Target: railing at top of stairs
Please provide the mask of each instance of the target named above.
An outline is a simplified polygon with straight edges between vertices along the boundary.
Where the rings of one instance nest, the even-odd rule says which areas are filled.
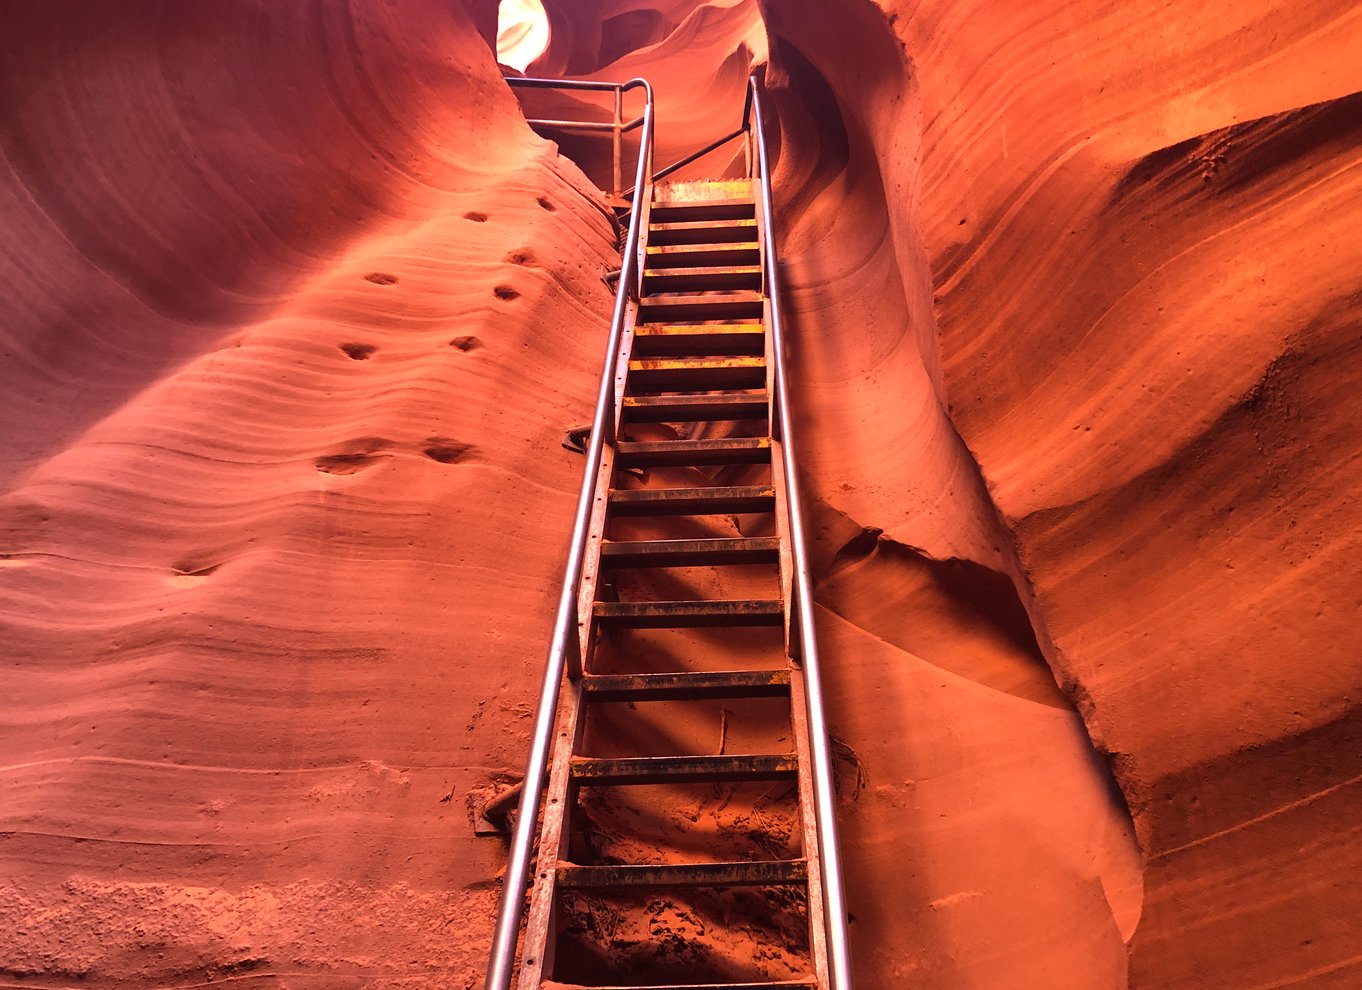
[[[793,610],[796,614],[797,650],[804,678],[819,858],[821,863],[830,990],[852,990],[844,880],[837,833],[834,780],[822,686],[802,498],[786,367],[781,278],[777,257],[769,157],[758,76],[749,77],[741,127],[659,171],[653,172],[654,105],[652,88],[642,78],[616,83],[506,77],[509,84],[522,87],[612,91],[616,94],[616,121],[578,129],[615,131],[616,187],[619,183],[619,141],[623,132],[642,127],[634,187],[621,194],[634,202],[622,257],[620,277],[566,567],[509,854],[484,990],[510,990],[534,842],[552,747],[555,717],[564,676],[580,677],[579,593],[592,506],[605,444],[617,442],[616,370],[632,299],[641,296],[645,242],[653,183],[739,138],[745,139],[747,176],[760,184],[759,210],[765,290],[768,297],[773,350],[773,432],[780,442],[794,565]],[[627,123],[622,120],[622,93],[640,87],[647,97],[643,114]],[[570,124],[574,122],[530,120],[530,124]]]

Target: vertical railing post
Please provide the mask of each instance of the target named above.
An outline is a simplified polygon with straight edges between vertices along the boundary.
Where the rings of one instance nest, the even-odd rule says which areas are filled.
[[[613,161],[613,178],[612,197],[618,198],[622,192],[621,166],[622,146],[623,109],[623,88],[615,88],[614,99]]]

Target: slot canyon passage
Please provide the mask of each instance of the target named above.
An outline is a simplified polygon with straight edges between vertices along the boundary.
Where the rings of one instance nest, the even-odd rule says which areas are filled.
[[[1362,985],[1362,663],[1359,659],[1362,301],[1362,8],[1351,2],[892,0],[545,0],[551,38],[527,75],[653,82],[661,166],[735,127],[749,70],[763,66],[801,444],[858,985],[946,990],[1347,990]],[[310,0],[273,4],[56,0],[9,6],[0,46],[0,355],[5,391],[0,468],[0,606],[5,668],[0,727],[0,987],[481,987],[506,851],[502,837],[475,835],[472,810],[522,772],[583,461],[560,441],[591,414],[613,298],[602,274],[619,265],[617,219],[579,165],[530,129],[496,62],[493,0]],[[659,914],[628,951],[666,951],[669,919]],[[723,827],[721,801],[686,810],[694,828]]]

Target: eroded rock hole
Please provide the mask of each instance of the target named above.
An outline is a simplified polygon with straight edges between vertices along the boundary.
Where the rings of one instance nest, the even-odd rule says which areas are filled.
[[[444,437],[431,437],[426,440],[423,450],[424,456],[440,463],[449,464],[455,463],[466,458],[473,448],[468,444]]]
[[[368,360],[377,350],[376,346],[368,344],[354,343],[343,343],[338,346],[349,358],[359,361]]]

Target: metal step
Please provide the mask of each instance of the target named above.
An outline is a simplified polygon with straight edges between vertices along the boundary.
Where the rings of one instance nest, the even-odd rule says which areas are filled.
[[[699,201],[656,202],[651,206],[650,219],[654,222],[707,222],[727,220],[753,219],[755,215],[755,202],[749,198],[719,199]]]
[[[652,358],[629,361],[626,388],[630,393],[660,391],[711,391],[721,389],[754,389],[764,387],[766,382],[766,365],[764,356],[737,356],[733,357],[694,357]]]
[[[619,441],[616,446],[616,463],[623,467],[698,466],[732,464],[752,464],[769,463],[771,455],[771,440],[766,437],[663,441]]]
[[[616,516],[699,515],[718,515],[772,512],[775,507],[775,492],[772,486],[743,486],[739,487],[724,487],[665,489],[612,490],[609,494],[609,510]]]
[[[581,681],[584,698],[592,702],[606,703],[680,700],[684,701],[770,697],[788,697],[790,692],[790,671],[785,669],[640,674],[587,675]]]
[[[764,297],[760,292],[735,292],[662,293],[644,296],[639,305],[638,322],[647,323],[684,322],[706,320],[758,320],[763,317]]]
[[[755,242],[730,243],[659,245],[646,247],[646,270],[672,268],[760,265],[760,252]]]
[[[683,244],[756,243],[758,236],[756,221],[752,219],[695,222],[649,222],[648,246],[667,246]]]
[[[640,357],[688,355],[759,355],[765,353],[766,333],[761,323],[731,323],[727,324],[673,324],[637,325],[634,332],[633,355]]]
[[[670,601],[629,603],[611,602],[596,602],[593,606],[593,614],[597,622],[605,627],[626,628],[677,628],[781,626],[784,621],[783,603],[779,600],[721,600],[717,601]]]
[[[818,985],[815,981],[801,980],[790,981],[768,982],[687,984],[669,983],[658,985],[634,985],[584,986],[554,982],[551,990],[820,990]]]
[[[634,985],[584,986],[554,982],[552,986],[553,990],[820,990],[816,982],[805,980],[768,982],[686,984],[670,983],[658,985]]]
[[[657,422],[669,423],[733,421],[767,418],[769,410],[766,392],[722,393],[702,395],[679,395],[627,396],[623,399],[623,418],[626,423]]]
[[[762,288],[762,269],[756,266],[729,266],[723,267],[667,268],[646,270],[644,274],[644,294],[680,292],[710,292],[743,290],[756,291]]]
[[[645,541],[606,541],[601,544],[600,564],[602,568],[711,566],[778,563],[781,542],[776,537],[740,537],[736,538],[657,540]]]
[[[560,866],[556,872],[556,885],[563,889],[714,887],[798,886],[807,883],[807,864],[802,860],[656,865]]]
[[[799,772],[795,755],[763,755],[643,757],[612,759],[573,757],[570,768],[571,779],[582,786],[622,786],[679,783],[777,780],[793,778]]]

